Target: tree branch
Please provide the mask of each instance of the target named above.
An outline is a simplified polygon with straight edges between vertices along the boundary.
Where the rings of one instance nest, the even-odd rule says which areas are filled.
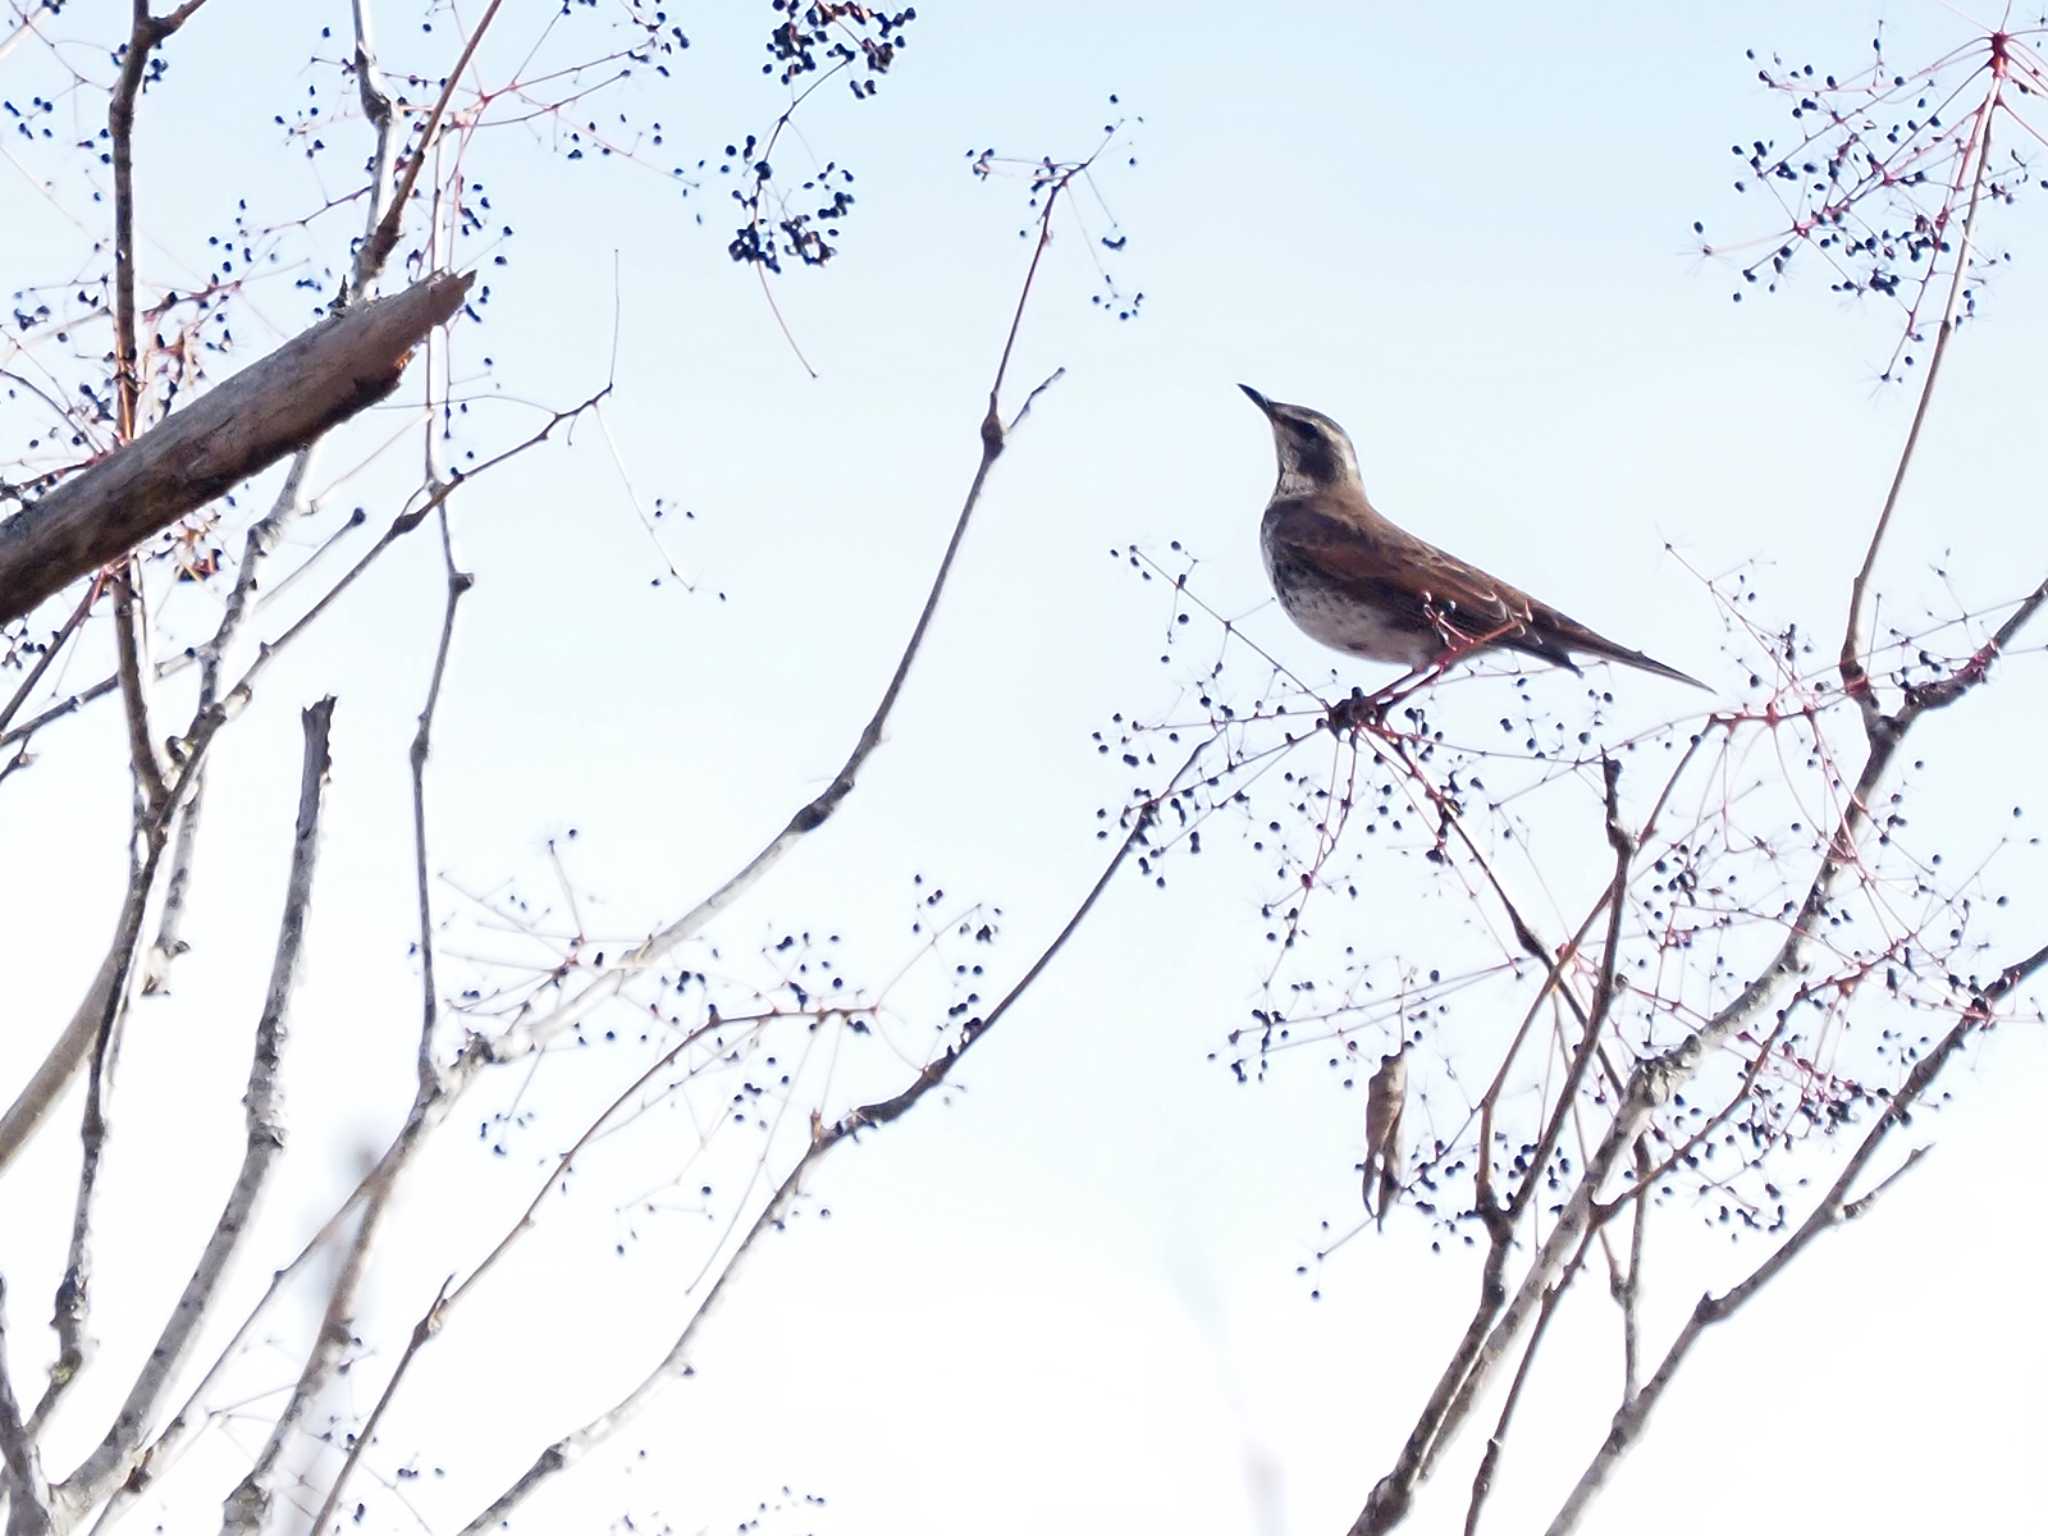
[[[1132,851],[1143,842],[1162,805],[1178,793],[1180,785],[1215,737],[1199,744],[1162,791],[1148,798],[1132,812],[1130,829],[1087,893],[1040,955],[983,1019],[970,1019],[961,1027],[959,1040],[919,1070],[916,1079],[892,1097],[852,1109],[827,1128],[814,1119],[812,1142],[779,1183],[665,1356],[653,1371],[611,1408],[547,1447],[511,1486],[463,1528],[462,1536],[480,1536],[499,1527],[535,1489],[617,1433],[669,1384],[695,1374],[688,1357],[698,1331],[764,1231],[780,1223],[780,1214],[805,1173],[864,1128],[886,1126],[907,1114],[947,1077],[1041,976],[1084,921]]]
[[[1475,1475],[1464,1528],[1464,1536],[1476,1536],[1483,1507],[1491,1491],[1493,1477],[1515,1410],[1532,1369],[1536,1355],[1559,1300],[1582,1266],[1594,1237],[1590,1230],[1564,1272],[1546,1291],[1528,1343],[1511,1384],[1493,1433],[1490,1437]]]
[[[1578,940],[1548,963],[1552,970],[1536,1005],[1555,988],[1568,998],[1582,1026],[1581,1040],[1542,1141],[1519,1188],[1505,1204],[1492,1194],[1490,1170],[1493,1103],[1506,1075],[1505,1062],[1483,1102],[1479,1164],[1479,1213],[1489,1233],[1489,1250],[1482,1267],[1480,1294],[1474,1312],[1392,1469],[1379,1479],[1351,1529],[1353,1536],[1379,1536],[1404,1520],[1417,1489],[1473,1404],[1479,1382],[1500,1351],[1487,1338],[1507,1298],[1504,1279],[1517,1217],[1525,1210],[1590,1063],[1615,995],[1626,884],[1638,842],[1622,825],[1618,795],[1620,765],[1609,758],[1602,764],[1606,835],[1615,855],[1615,869],[1603,899],[1587,917],[1588,925],[1603,906],[1609,915],[1605,952],[1592,1006],[1582,1009],[1561,980],[1562,969]],[[1534,957],[1545,958],[1542,942],[1509,903],[1519,940]],[[1459,819],[1452,818],[1462,838],[1476,852]],[[1483,1501],[1484,1491],[1475,1489],[1475,1504]],[[1506,897],[1495,880],[1495,891],[1505,903]]]
[[[1999,96],[1995,87],[1978,108],[1972,133],[1957,172],[1957,183],[1974,155],[1975,169],[1967,200],[1953,276],[1932,355],[1912,421],[1862,563],[1853,581],[1838,668],[1845,690],[1856,699],[1868,722],[1879,710],[1859,655],[1862,604],[1881,546],[1902,491],[1952,334],[1969,266],[1977,212],[1988,162],[1991,117]]]
[[[297,449],[268,513],[247,528],[240,565],[214,634],[197,652],[201,673],[198,709],[204,712],[219,699],[222,667],[250,609],[260,568],[281,541],[287,528],[311,507],[306,488],[325,438],[324,432]],[[359,243],[350,283],[334,309],[340,314],[363,308],[382,270],[382,262],[370,260],[370,239],[388,202],[395,118],[377,65],[373,17],[368,0],[353,0],[356,68],[359,100],[374,131],[364,239]],[[171,963],[188,948],[180,934],[204,803],[205,778],[202,772],[179,811],[176,843],[156,938],[144,963],[144,995],[166,991]],[[434,331],[430,326],[423,337],[431,349]]]
[[[929,631],[990,474],[1008,441],[1000,411],[1000,398],[1043,255],[1051,242],[1052,218],[1066,189],[1093,164],[1093,156],[1064,170],[1046,190],[1038,222],[1038,238],[1020,287],[979,428],[980,458],[918,618],[877,705],[837,774],[824,790],[796,810],[785,825],[762,849],[681,917],[647,939],[618,964],[541,1019],[517,1023],[490,1045],[495,1059],[512,1060],[535,1051],[616,994],[630,977],[659,962],[752,888],[804,838],[824,825],[853,791],[857,774],[878,745]]]
[[[1902,1165],[1860,1198],[1850,1199],[1849,1193],[1892,1130],[1906,1122],[1913,1107],[1968,1038],[1990,1021],[1997,1003],[2048,963],[2048,944],[2006,968],[1991,986],[1982,990],[1938,1044],[1916,1063],[1819,1203],[1795,1232],[1762,1265],[1721,1297],[1703,1294],[1652,1378],[1615,1413],[1608,1434],[1548,1528],[1549,1536],[1569,1536],[1616,1466],[1641,1437],[1654,1410],[1694,1344],[1707,1329],[1735,1313],[1794,1260],[1820,1234],[1866,1213],[1881,1194],[1924,1155],[1925,1147],[1913,1150]]]
[[[125,445],[0,524],[0,623],[21,617],[70,581],[106,563],[328,429],[392,393],[414,347],[432,329],[459,310],[473,277],[444,273],[349,314],[328,318],[199,398],[132,443]]]
[[[359,258],[359,266],[372,271],[380,270],[396,244],[402,219],[428,151],[462,75],[481,40],[500,9],[503,0],[492,0],[468,38],[453,68],[448,73],[441,92],[423,128],[421,140],[407,164],[399,186],[381,220],[374,227]],[[367,96],[364,105],[370,110]]]
[[[0,1276],[0,1468],[6,1475],[0,1482],[0,1490],[5,1492],[9,1509],[8,1536],[41,1536],[52,1529],[51,1491],[44,1475],[36,1440],[26,1427],[8,1369],[5,1311],[6,1291],[4,1276]]]
[[[103,1500],[134,1464],[191,1345],[222,1292],[222,1281],[245,1235],[284,1140],[279,1079],[291,994],[298,979],[305,928],[309,915],[330,759],[328,745],[334,701],[330,696],[302,712],[304,740],[301,788],[290,868],[269,986],[256,1032],[245,1102],[246,1153],[218,1222],[138,1378],[101,1443],[52,1494],[59,1508],[75,1520]]]

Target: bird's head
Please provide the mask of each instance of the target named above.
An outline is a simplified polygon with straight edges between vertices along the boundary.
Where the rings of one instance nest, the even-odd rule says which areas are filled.
[[[1267,417],[1274,434],[1279,471],[1275,497],[1302,495],[1317,491],[1360,486],[1360,476],[1353,446],[1346,432],[1332,419],[1310,408],[1271,401],[1250,386],[1240,384],[1240,388]]]

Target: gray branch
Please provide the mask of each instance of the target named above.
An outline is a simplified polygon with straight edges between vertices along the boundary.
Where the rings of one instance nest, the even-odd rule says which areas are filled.
[[[110,1430],[81,1465],[51,1495],[66,1529],[108,1496],[138,1457],[192,1344],[223,1290],[223,1279],[244,1238],[285,1139],[279,1076],[291,995],[297,981],[317,859],[320,828],[330,761],[328,743],[334,700],[330,697],[305,710],[301,791],[289,874],[270,980],[256,1034],[245,1096],[246,1147],[243,1162],[219,1219],[182,1294]]]
[[[1702,1294],[1670,1349],[1643,1389],[1628,1396],[1613,1416],[1609,1431],[1548,1528],[1549,1536],[1570,1536],[1623,1457],[1639,1442],[1652,1414],[1692,1348],[1707,1329],[1731,1316],[1790,1264],[1820,1234],[1864,1215],[1893,1183],[1924,1156],[1926,1147],[1913,1148],[1901,1165],[1862,1196],[1852,1199],[1849,1194],[1891,1132],[1907,1122],[1914,1106],[1972,1034],[1989,1022],[1996,1003],[2048,962],[2048,946],[2005,970],[1994,984],[1979,994],[1934,1049],[1919,1060],[1848,1160],[1836,1180],[1798,1229],[1750,1275],[1720,1297]]]
[[[41,1536],[52,1529],[50,1490],[42,1469],[38,1448],[24,1421],[7,1366],[4,1277],[0,1277],[0,1473],[0,1491],[7,1495],[9,1511],[8,1536]]]
[[[323,321],[172,415],[150,432],[117,450],[0,524],[0,624],[23,616],[70,582],[102,565],[394,391],[417,342],[460,309],[472,279],[469,275],[442,274],[347,314]]]

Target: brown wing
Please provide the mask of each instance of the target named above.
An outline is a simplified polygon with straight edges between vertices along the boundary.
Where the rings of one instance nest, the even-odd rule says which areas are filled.
[[[1296,562],[1394,623],[1454,641],[1471,642],[1489,640],[1570,668],[1569,652],[1531,630],[1532,604],[1526,594],[1406,532],[1373,512],[1363,518],[1348,509],[1341,514],[1319,508],[1311,499],[1274,503],[1265,514],[1265,536],[1277,562]]]
[[[1307,499],[1276,503],[1266,511],[1266,536],[1278,559],[1296,559],[1392,620],[1454,640],[1487,641],[1578,673],[1572,652],[1583,652],[1705,689],[1697,679],[1607,638],[1510,585],[1403,530],[1368,507],[1363,515],[1348,507],[1341,513],[1325,510]]]

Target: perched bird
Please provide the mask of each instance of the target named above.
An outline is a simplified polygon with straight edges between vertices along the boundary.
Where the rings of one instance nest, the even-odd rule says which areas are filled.
[[[1395,1052],[1382,1058],[1381,1067],[1370,1080],[1367,1092],[1367,1142],[1363,1178],[1363,1196],[1368,1213],[1374,1215],[1378,1226],[1383,1227],[1385,1215],[1399,1192],[1402,1155],[1400,1125],[1405,1102],[1407,1069],[1405,1063],[1406,1041]],[[1378,1176],[1378,1195],[1375,1201],[1374,1189],[1376,1164]]]
[[[1568,616],[1394,525],[1372,505],[1363,487],[1352,442],[1340,426],[1316,410],[1271,401],[1250,386],[1239,386],[1272,424],[1280,474],[1263,518],[1261,542],[1268,575],[1284,610],[1299,628],[1321,643],[1351,655],[1423,670],[1457,647],[1512,650],[1579,672],[1572,653],[1596,656],[1705,689],[1697,680],[1642,653],[1608,640]]]

